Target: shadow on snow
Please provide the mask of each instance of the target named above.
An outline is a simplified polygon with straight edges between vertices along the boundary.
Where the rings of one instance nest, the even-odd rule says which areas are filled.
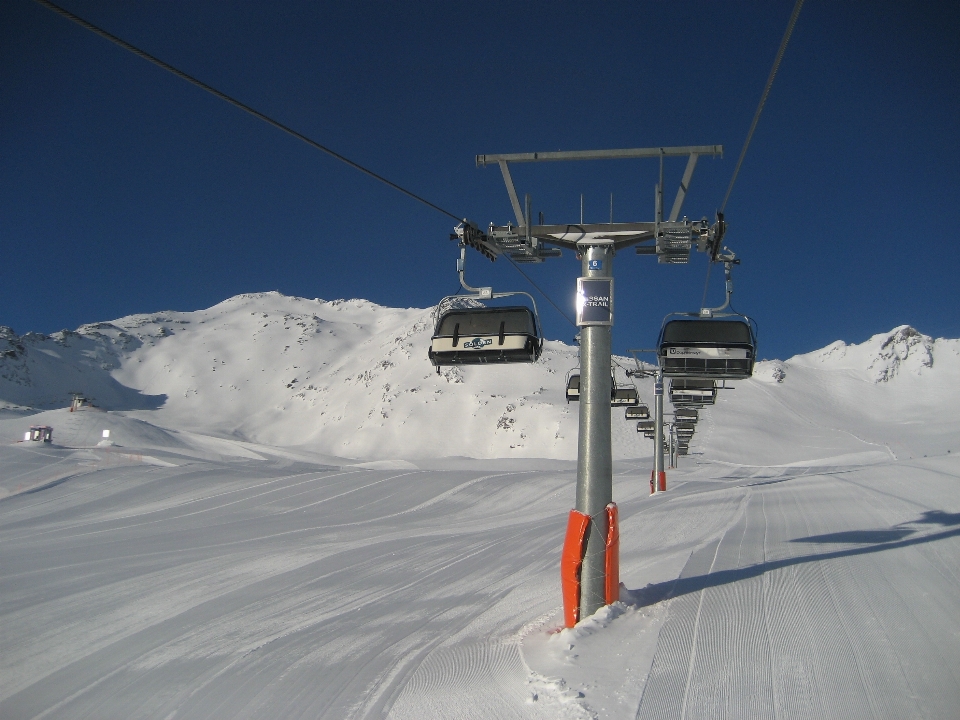
[[[960,513],[950,513],[938,510],[923,512],[917,520],[884,530],[855,530],[794,539],[792,543],[847,544],[859,546],[759,563],[742,568],[722,570],[649,585],[641,589],[629,591],[635,605],[641,607],[653,605],[664,600],[760,576],[767,572],[801,564],[874,553],[892,549],[923,544],[960,536]],[[938,525],[948,529],[930,534],[914,535],[917,530],[902,526],[917,524]]]

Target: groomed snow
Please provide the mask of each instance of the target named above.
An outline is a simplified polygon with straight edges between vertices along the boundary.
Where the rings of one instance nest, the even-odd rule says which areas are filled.
[[[704,411],[688,457],[669,476],[669,492],[649,497],[650,446],[614,411],[617,499],[621,517],[621,601],[560,632],[558,559],[575,483],[576,407],[562,401],[563,374],[576,363],[574,349],[554,342],[540,364],[519,369],[468,369],[436,376],[425,357],[430,311],[385,309],[362,301],[310,301],[269,294],[236,297],[206,311],[130,317],[48,337],[2,332],[0,356],[0,526],[0,717],[642,718],[795,717],[955,718],[960,704],[960,381],[960,341],[931,339],[906,326],[853,346],[840,343],[791,360],[760,363],[755,378],[721,393],[717,407]],[[17,442],[30,424],[54,425],[54,445]],[[102,408],[69,413],[63,407],[71,389],[91,394]]]

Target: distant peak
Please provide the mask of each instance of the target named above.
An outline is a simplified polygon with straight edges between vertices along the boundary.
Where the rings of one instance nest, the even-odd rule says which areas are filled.
[[[905,368],[918,376],[925,369],[933,367],[933,340],[910,326],[901,325],[889,332],[875,336],[866,344],[871,345],[879,341],[879,347],[867,369],[875,382],[888,382]]]

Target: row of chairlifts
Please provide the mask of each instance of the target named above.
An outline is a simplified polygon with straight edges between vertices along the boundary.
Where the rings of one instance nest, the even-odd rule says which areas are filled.
[[[670,379],[669,398],[674,408],[673,432],[676,439],[677,455],[687,455],[699,416],[698,408],[715,405],[719,381],[723,387],[726,381],[751,378],[756,358],[757,342],[756,323],[750,318],[739,313],[723,312],[729,307],[733,286],[730,268],[740,262],[728,248],[723,248],[723,254],[715,253],[713,260],[724,262],[726,285],[726,302],[718,308],[704,308],[698,313],[673,313],[665,318],[658,340],[657,349],[659,364],[663,377]]]
[[[725,247],[726,256],[715,254],[714,261],[724,261],[726,280],[726,302],[719,308],[704,308],[698,313],[673,313],[665,318],[657,343],[658,362],[663,377],[670,379],[669,398],[675,409],[673,427],[679,455],[687,455],[698,417],[697,409],[716,403],[718,381],[742,379],[752,376],[756,355],[756,329],[753,320],[741,314],[722,312],[729,306],[732,290],[731,267],[740,261]],[[445,366],[535,362],[541,356],[544,340],[535,301],[530,294],[523,292],[494,293],[490,287],[473,288],[464,279],[465,253],[469,240],[469,227],[463,226],[460,237],[460,256],[457,266],[461,286],[466,293],[446,297],[438,305],[434,329],[428,356],[439,372]],[[637,430],[649,438],[655,438],[655,423],[647,406],[640,403],[638,391],[633,385],[617,385],[615,375],[611,380],[611,407],[625,407],[625,420],[637,422]],[[567,374],[565,391],[567,402],[580,400],[580,374],[574,369]],[[486,306],[485,301],[520,295],[529,298],[530,306]]]

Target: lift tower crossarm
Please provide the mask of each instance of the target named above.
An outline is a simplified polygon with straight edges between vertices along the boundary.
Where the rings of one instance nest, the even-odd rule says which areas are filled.
[[[722,145],[705,145],[701,146],[690,146],[620,149],[577,151],[552,151],[544,152],[476,155],[476,162],[478,167],[501,162],[530,162],[576,160],[620,159],[701,155],[722,156]]]
[[[476,155],[477,166],[498,165],[501,171],[517,225],[496,226],[491,223],[488,232],[482,235],[482,246],[490,250],[488,257],[505,253],[515,262],[540,262],[561,252],[556,248],[579,250],[590,244],[611,244],[615,253],[631,246],[652,242],[656,243],[637,248],[638,254],[657,255],[660,263],[687,263],[692,247],[702,252],[715,249],[717,236],[722,235],[722,224],[712,227],[705,221],[678,220],[699,155],[722,156],[722,145],[687,146],[491,154]],[[614,223],[612,216],[609,223],[583,223],[582,212],[579,224],[533,224],[527,195],[527,211],[523,207],[509,168],[509,162],[571,161],[625,159],[632,158],[658,158],[660,162],[660,181],[656,187],[655,222],[638,222]],[[688,160],[670,215],[665,220],[662,205],[664,157],[684,157]]]

